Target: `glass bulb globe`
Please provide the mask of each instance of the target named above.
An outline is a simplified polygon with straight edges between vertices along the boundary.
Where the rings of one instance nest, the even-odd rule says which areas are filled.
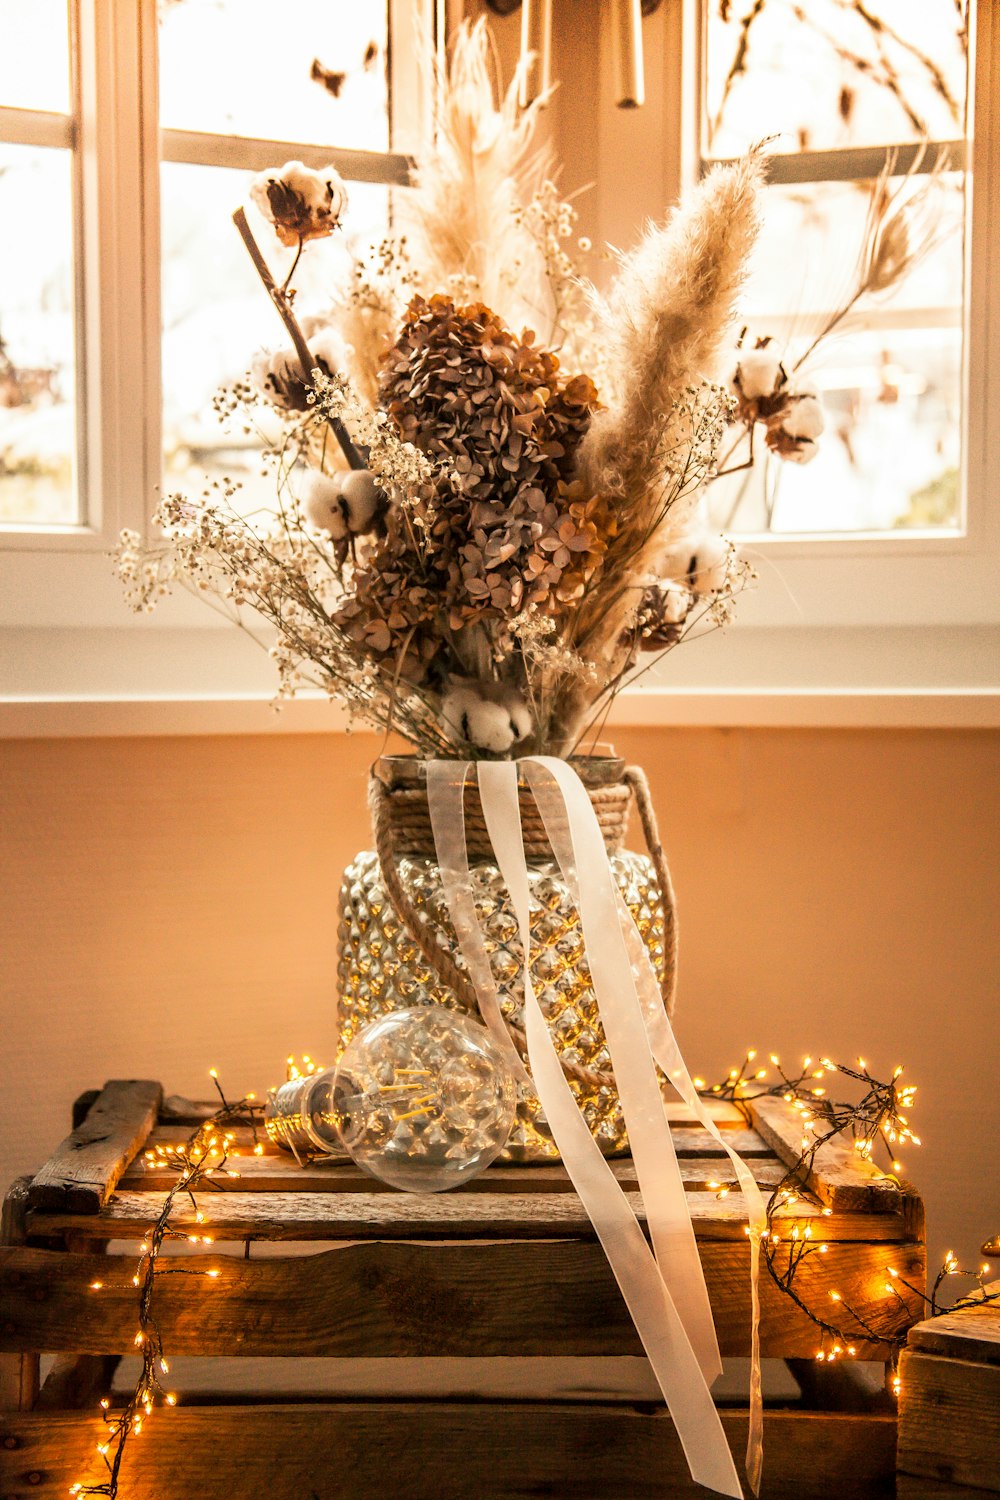
[[[456,1187],[485,1169],[505,1146],[516,1115],[516,1086],[508,1065],[485,1027],[460,1014],[438,1006],[420,1006],[391,1013],[366,1026],[346,1048],[333,1078],[329,1106],[344,1148],[363,1170],[392,1186],[414,1192],[436,1192]]]

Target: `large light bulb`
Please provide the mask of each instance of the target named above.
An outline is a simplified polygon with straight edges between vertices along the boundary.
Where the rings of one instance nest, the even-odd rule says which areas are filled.
[[[436,1192],[456,1187],[486,1168],[505,1147],[516,1113],[516,1086],[508,1065],[486,1029],[467,1017],[439,1006],[420,1006],[391,1013],[366,1026],[348,1045],[333,1076],[327,1109],[345,1149],[363,1170],[392,1186],[415,1192]],[[320,1101],[314,1093],[312,1103],[314,1120]]]

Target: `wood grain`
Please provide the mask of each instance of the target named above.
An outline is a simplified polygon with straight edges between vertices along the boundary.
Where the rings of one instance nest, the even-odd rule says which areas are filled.
[[[334,1159],[314,1161],[301,1168],[290,1155],[273,1151],[260,1156],[251,1153],[231,1155],[229,1161],[238,1172],[241,1192],[394,1192],[360,1170],[349,1160]],[[575,1189],[561,1164],[511,1165],[484,1172],[462,1189],[462,1193],[572,1193]],[[680,1159],[680,1175],[688,1191],[712,1191],[709,1183],[737,1185],[731,1160],[722,1154]],[[124,1174],[119,1185],[121,1190],[165,1191],[176,1181],[176,1169],[151,1164],[139,1155]],[[756,1181],[766,1189],[778,1185],[786,1169],[773,1155],[753,1160],[753,1171]],[[636,1190],[637,1181],[634,1163],[629,1158],[609,1163],[613,1174],[624,1188]]]
[[[899,1473],[897,1477],[897,1485],[896,1494],[897,1500],[990,1500],[994,1492],[962,1485]]]
[[[638,1337],[603,1253],[596,1240],[527,1240],[489,1244],[377,1240],[340,1246],[313,1255],[249,1260],[215,1253],[177,1259],[158,1273],[153,1305],[166,1348],[176,1353],[352,1356],[633,1355],[641,1352]],[[135,1258],[13,1248],[0,1251],[0,1285],[5,1309],[0,1348],[99,1354],[131,1350],[136,1325]],[[797,1286],[806,1302],[826,1312],[831,1288],[888,1337],[904,1331],[920,1311],[883,1292],[889,1263],[918,1281],[923,1272],[924,1252],[921,1246],[843,1244],[803,1266]],[[741,1242],[704,1242],[701,1254],[723,1355],[749,1354],[749,1245]],[[813,1357],[818,1343],[815,1326],[766,1275],[762,1280],[762,1352],[767,1357]],[[857,1338],[859,1357],[886,1358],[886,1349]]]
[[[1000,1301],[989,1304],[971,1307],[919,1323],[909,1332],[908,1349],[916,1351],[989,1364],[1000,1364]],[[987,1294],[1000,1296],[1000,1280],[985,1287]]]
[[[54,1361],[34,1403],[34,1410],[61,1410],[97,1407],[101,1398],[107,1395],[119,1360],[117,1355],[60,1355]]]
[[[1000,1492],[1000,1366],[942,1357],[906,1350],[900,1360],[899,1469],[910,1475]]]
[[[178,1095],[172,1095],[164,1099],[161,1110],[161,1119],[164,1123],[171,1122],[189,1125],[196,1125],[213,1116],[218,1110],[218,1101],[193,1101]],[[746,1129],[746,1119],[741,1110],[727,1101],[707,1099],[703,1101],[706,1114],[720,1128]],[[671,1123],[684,1128],[696,1129],[700,1128],[698,1119],[690,1106],[679,1100],[665,1102],[664,1106],[666,1117]]]
[[[865,1160],[844,1141],[838,1138],[820,1147],[815,1156],[812,1169],[805,1178],[806,1184],[825,1205],[842,1210],[895,1212],[906,1194],[894,1180],[885,1176],[874,1164]],[[801,1156],[802,1126],[798,1115],[779,1097],[762,1097],[747,1103],[754,1128],[781,1159],[791,1167]]]
[[[27,1193],[30,1207],[66,1213],[93,1213],[104,1205],[123,1172],[154,1126],[162,1098],[162,1089],[158,1082],[147,1080],[111,1080],[104,1087],[82,1121],[63,1142],[35,1176]]]
[[[670,1417],[661,1409],[521,1404],[403,1403],[260,1405],[250,1415],[235,1408],[179,1408],[148,1423],[141,1441],[131,1445],[122,1476],[128,1500],[197,1496],[199,1500],[340,1500],[393,1495],[409,1500],[532,1500],[545,1495],[576,1500],[702,1500],[706,1492],[691,1481]],[[765,1415],[766,1469],[762,1500],[886,1500],[893,1494],[894,1424],[888,1418],[776,1412]],[[0,1438],[0,1492],[21,1491],[47,1500],[63,1500],[70,1482],[99,1477],[94,1452],[102,1427],[95,1419],[75,1414],[25,1415],[3,1422]],[[732,1410],[723,1414],[725,1434],[737,1456],[745,1445],[746,1413]]]
[[[185,1231],[211,1233],[218,1239],[315,1240],[418,1237],[432,1239],[577,1236],[593,1238],[593,1228],[576,1193],[527,1194],[455,1192],[431,1195],[377,1192],[272,1192],[265,1195],[244,1191],[238,1179],[220,1179],[220,1192],[199,1192],[198,1209],[205,1218],[199,1231],[191,1204],[178,1206],[171,1222]],[[32,1236],[74,1233],[86,1239],[142,1238],[154,1221],[163,1197],[155,1193],[119,1191],[98,1216],[29,1213],[27,1225]],[[819,1208],[801,1201],[777,1216],[783,1236],[810,1223],[817,1240],[900,1241],[903,1237],[903,1220],[899,1215],[855,1213],[825,1216]],[[714,1194],[694,1192],[686,1200],[699,1239],[746,1240],[747,1214],[741,1197],[735,1193],[720,1201]],[[642,1223],[645,1219],[640,1194],[626,1190],[626,1198]]]
[[[713,1135],[697,1126],[677,1124],[671,1130],[676,1153],[681,1158],[720,1155],[720,1147]],[[754,1129],[725,1126],[725,1141],[742,1156],[774,1158],[775,1154]],[[558,1173],[565,1177],[565,1170],[560,1162],[536,1162],[532,1163],[499,1163],[489,1168],[478,1181],[487,1180],[509,1173],[540,1174]],[[181,1145],[189,1136],[191,1127],[171,1121],[161,1110],[159,1122],[149,1136],[147,1146]],[[251,1127],[236,1123],[225,1128],[234,1136],[234,1149],[242,1154],[251,1151],[255,1142]],[[264,1155],[295,1163],[292,1154],[273,1145],[259,1128],[256,1139],[263,1147]],[[631,1165],[631,1158],[611,1158],[612,1166]]]

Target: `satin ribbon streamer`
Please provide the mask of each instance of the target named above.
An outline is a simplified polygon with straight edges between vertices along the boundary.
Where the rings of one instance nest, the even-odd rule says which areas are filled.
[[[739,1497],[742,1491],[709,1387],[722,1368],[705,1281],[653,1058],[703,1125],[730,1156],[750,1212],[752,1301],[751,1420],[747,1456],[748,1478],[756,1494],[761,1472],[761,1411],[757,1293],[760,1235],[767,1223],[763,1201],[752,1174],[725,1141],[695,1090],[672,1032],[649,955],[618,890],[595,813],[582,782],[566,761],[534,756],[521,762],[478,763],[479,788],[487,829],[514,908],[523,947],[525,1020],[530,1079],[507,1031],[475,906],[464,833],[464,790],[471,763],[431,761],[426,764],[429,806],[445,897],[485,1021],[520,1080],[532,1082],[563,1161],[605,1251],[673,1419],[694,1480],[719,1493]],[[625,1119],[653,1247],[651,1251],[627,1199],[590,1132],[568,1084],[530,980],[529,885],[517,797],[519,767],[528,780],[556,858],[579,911],[592,978]]]

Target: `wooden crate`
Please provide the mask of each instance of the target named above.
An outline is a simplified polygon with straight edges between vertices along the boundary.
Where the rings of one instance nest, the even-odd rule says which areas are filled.
[[[902,1500],[988,1500],[989,1495],[1000,1495],[1000,1304],[994,1303],[939,1317],[913,1327],[900,1363],[901,1389],[899,1419],[899,1494]],[[987,1289],[1000,1295],[1000,1281]]]
[[[562,1496],[614,1500],[705,1495],[691,1483],[671,1421],[659,1401],[618,1397],[590,1373],[599,1358],[641,1355],[639,1340],[583,1208],[560,1165],[494,1167],[459,1192],[420,1197],[383,1190],[346,1162],[300,1167],[270,1146],[258,1158],[245,1128],[237,1130],[240,1178],[198,1198],[213,1245],[199,1251],[221,1276],[163,1275],[155,1285],[155,1313],[168,1356],[289,1356],[346,1362],[382,1359],[389,1391],[395,1361],[447,1357],[501,1362],[559,1356],[580,1372],[569,1400],[564,1386],[546,1400],[531,1380],[502,1400],[448,1399],[277,1399],[262,1390],[241,1400],[203,1394],[156,1413],[126,1455],[121,1500],[303,1500],[393,1494],[404,1500]],[[178,1141],[212,1108],[163,1098],[156,1083],[109,1083],[36,1178],[15,1184],[6,1200],[0,1261],[0,1407],[0,1496],[65,1496],[72,1481],[99,1477],[100,1399],[136,1332],[135,1246],[156,1217],[169,1178],[136,1155],[145,1143]],[[804,1261],[794,1287],[807,1304],[827,1312],[834,1288],[887,1340],[919,1317],[920,1305],[885,1290],[890,1265],[922,1287],[925,1265],[921,1200],[837,1145],[823,1149],[800,1199],[779,1215],[785,1246],[809,1229],[829,1247]],[[895,1419],[890,1410],[864,1410],[845,1380],[846,1367],[816,1365],[817,1329],[766,1275],[762,1283],[762,1354],[791,1362],[808,1400],[766,1412],[764,1497],[862,1499],[894,1493]],[[683,1105],[669,1110],[724,1356],[749,1355],[749,1247],[739,1193],[720,1200],[708,1184],[732,1181],[731,1164]],[[769,1098],[752,1106],[751,1125],[729,1104],[712,1111],[767,1193],[797,1157],[800,1129],[787,1105]],[[746,1411],[735,1405],[722,1414],[735,1453],[745,1446]],[[859,1359],[886,1360],[888,1344],[857,1339]],[[641,1214],[632,1162],[613,1168]],[[44,1383],[38,1381],[39,1354],[59,1356]],[[175,1223],[194,1227],[193,1210],[179,1207]]]

